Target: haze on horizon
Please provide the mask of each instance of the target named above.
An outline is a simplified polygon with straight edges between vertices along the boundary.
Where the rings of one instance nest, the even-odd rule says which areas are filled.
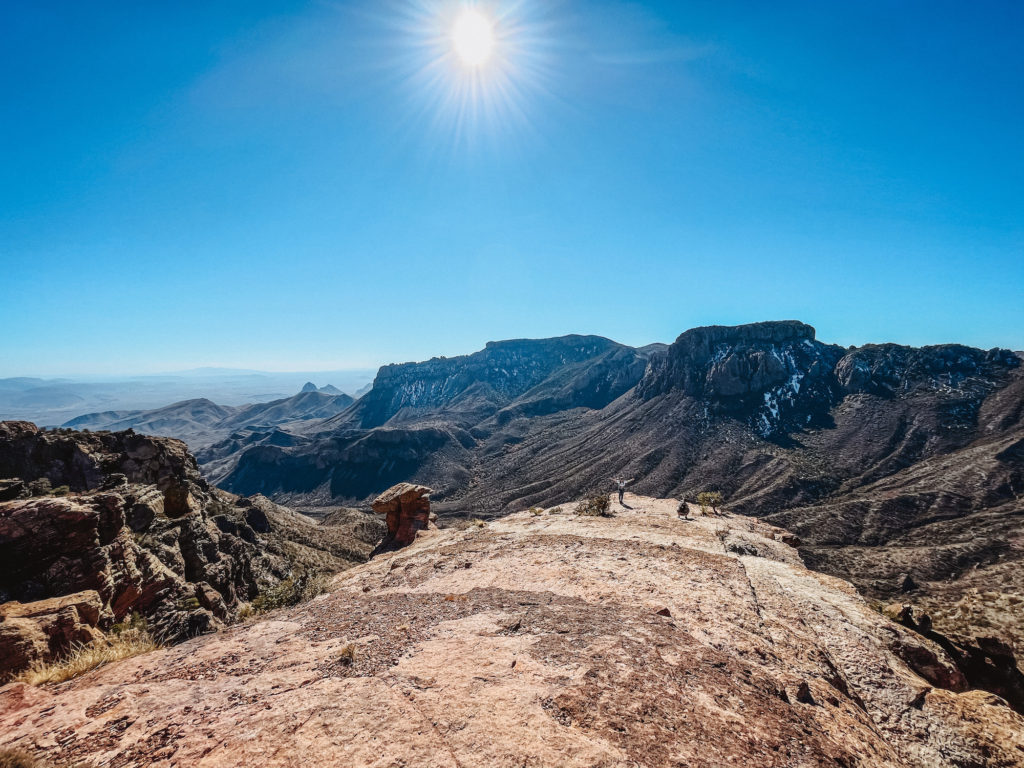
[[[689,327],[787,318],[809,322],[828,343],[958,343],[1024,349],[1024,54],[1024,6],[1013,2],[760,3],[491,0],[96,4],[50,1],[1,8],[0,265],[4,278],[0,317],[0,376],[156,373],[207,366],[284,371],[340,370],[473,352],[490,340],[594,333],[631,345],[670,341]]]

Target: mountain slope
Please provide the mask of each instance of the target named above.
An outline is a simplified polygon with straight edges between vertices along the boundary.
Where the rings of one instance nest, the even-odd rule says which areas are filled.
[[[41,690],[14,683],[0,690],[0,744],[32,748],[52,757],[114,765],[291,765],[572,766],[860,766],[864,768],[940,768],[971,765],[1004,768],[1019,765],[1024,748],[1024,719],[994,695],[969,689],[941,646],[875,613],[846,583],[808,571],[769,525],[739,517],[678,520],[674,502],[630,496],[611,518],[519,513],[478,529],[421,532],[414,544],[341,574],[333,593],[259,621],[104,667],[59,687]]]
[[[945,345],[918,349],[889,344],[847,349],[817,341],[813,327],[791,321],[689,330],[668,347],[638,351],[592,337],[492,346],[475,356],[383,368],[371,391],[346,412],[310,427],[294,446],[213,447],[199,458],[215,469],[213,480],[240,493],[261,492],[290,503],[356,503],[400,480],[433,486],[439,515],[498,514],[518,506],[554,504],[593,488],[609,489],[613,476],[636,477],[636,490],[656,495],[693,496],[704,490],[720,490],[733,511],[771,517],[799,532],[814,566],[852,579],[870,594],[889,599],[905,592],[922,601],[940,593],[955,602],[975,588],[956,584],[981,569],[1000,566],[991,590],[1024,597],[1005,564],[1024,561],[1019,525],[1024,489],[1024,457],[1017,446],[1024,437],[1024,369],[1014,352]],[[1000,635],[1024,652],[1024,622],[1018,617]],[[948,630],[983,631],[971,623]],[[561,353],[578,349],[579,359]]]

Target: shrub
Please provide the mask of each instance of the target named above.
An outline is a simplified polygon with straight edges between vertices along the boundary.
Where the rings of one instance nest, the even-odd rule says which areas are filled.
[[[549,515],[553,515],[562,514],[563,511],[561,506],[557,506],[547,511]]]
[[[688,504],[685,499],[680,501],[677,507],[677,515],[684,517],[688,516],[689,512]]]
[[[70,487],[67,485],[62,485],[52,489],[51,494],[55,496],[67,496],[70,492]]]
[[[28,488],[32,496],[45,496],[50,494],[52,490],[51,482],[48,478],[43,477],[28,483]]]
[[[483,528],[487,525],[486,521],[476,518],[475,518],[470,521],[470,525],[479,528]]]
[[[718,512],[718,507],[722,504],[723,498],[720,492],[715,491],[713,492],[702,492],[698,494],[697,500],[703,514],[707,515],[709,507],[716,515]]]
[[[532,507],[528,510],[531,515],[536,516],[542,515],[544,513],[544,509],[539,507]]]
[[[148,624],[147,620],[137,611],[133,611],[130,615],[126,616],[122,621],[113,625],[110,630],[111,634],[118,636],[127,635],[130,633],[145,634],[149,634]]]
[[[579,501],[576,507],[575,511],[577,515],[590,516],[610,516],[610,497],[606,494],[592,494]]]
[[[251,603],[251,612],[246,612],[244,608],[239,614],[239,618],[248,618],[255,614],[261,614],[284,607],[293,606],[310,600],[328,591],[330,578],[328,574],[315,572],[303,572],[297,578],[284,580],[275,586],[261,592]]]

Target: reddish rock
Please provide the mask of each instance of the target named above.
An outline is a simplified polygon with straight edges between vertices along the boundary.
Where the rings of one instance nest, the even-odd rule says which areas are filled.
[[[408,483],[401,483],[392,487],[377,497],[371,506],[376,513],[386,515],[387,535],[381,546],[382,549],[396,548],[406,546],[414,541],[417,532],[428,528],[430,524],[430,504],[428,496],[433,490],[425,486]]]
[[[40,659],[49,660],[65,654],[74,645],[85,645],[104,637],[99,627],[101,620],[109,618],[103,615],[103,603],[97,591],[88,590],[79,593],[28,603],[13,601],[0,605],[0,680]]]
[[[528,511],[493,521],[486,527],[442,531],[339,575],[330,594],[222,632],[104,666],[65,683],[32,690],[19,683],[0,687],[0,748],[26,750],[51,763],[115,766],[265,766],[269,768],[348,766],[430,766],[434,768],[617,767],[898,768],[1020,768],[1024,747],[1024,718],[989,692],[946,689],[928,681],[894,647],[926,649],[948,666],[951,661],[925,638],[880,616],[847,582],[808,571],[801,563],[729,551],[730,530],[770,552],[770,541],[756,542],[762,524],[739,516],[678,521],[675,500],[636,499],[643,510],[621,510],[613,519],[555,515],[538,522]],[[654,615],[668,607],[673,621]]]

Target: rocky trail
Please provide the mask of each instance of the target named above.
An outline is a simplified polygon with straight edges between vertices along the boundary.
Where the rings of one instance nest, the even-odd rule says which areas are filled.
[[[482,526],[420,532],[414,543],[338,575],[330,594],[259,620],[113,664],[52,688],[33,688],[19,682],[0,687],[0,744],[35,751],[56,762],[80,760],[98,766],[509,766],[1024,766],[1024,719],[996,695],[971,689],[938,645],[876,612],[844,581],[805,569],[780,529],[740,516],[677,518],[675,501],[626,495],[630,510],[613,503],[613,517],[579,517],[567,505],[559,512],[521,512]]]

